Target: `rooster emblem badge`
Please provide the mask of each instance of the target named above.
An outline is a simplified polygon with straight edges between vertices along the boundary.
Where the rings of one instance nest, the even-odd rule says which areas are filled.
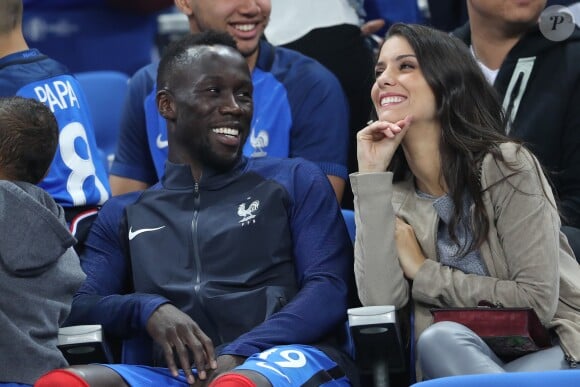
[[[238,207],[237,213],[242,219],[239,220],[239,223],[242,223],[242,225],[251,223],[255,223],[255,219],[256,215],[254,214],[258,209],[260,204],[259,200],[253,200],[246,208],[246,203],[241,203]]]
[[[250,143],[254,150],[251,156],[255,158],[258,157],[263,157],[267,155],[267,152],[263,149],[268,146],[269,142],[269,137],[268,133],[264,130],[260,130],[256,136],[255,132],[253,128],[250,137]]]

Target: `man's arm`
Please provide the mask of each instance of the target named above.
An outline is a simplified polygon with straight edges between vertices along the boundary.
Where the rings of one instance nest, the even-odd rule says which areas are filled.
[[[144,190],[150,186],[147,183],[137,180],[119,176],[111,175],[109,177],[109,182],[111,187],[112,195],[115,196],[120,195],[126,193]]]
[[[339,177],[331,175],[326,175],[329,180],[336,196],[338,202],[341,204],[345,186],[346,185],[345,180]]]
[[[347,167],[349,139],[349,109],[347,101],[339,81],[332,73],[317,62],[310,60],[296,63],[297,68],[290,78],[300,79],[292,87],[287,84],[288,96],[292,106],[294,124],[291,132],[290,157],[302,157],[317,164],[327,176],[331,182],[337,198],[341,201],[347,177]]]
[[[293,198],[293,208],[289,208],[289,220],[293,236],[297,278],[300,290],[290,302],[266,321],[240,337],[225,348],[221,353],[245,356],[262,351],[276,345],[291,343],[308,344],[320,341],[346,320],[349,278],[352,274],[352,246],[338,203],[326,178],[314,164],[303,162],[295,169],[289,190]]]
[[[120,232],[125,205],[134,201],[139,193],[133,193],[122,197],[110,199],[102,208],[90,231],[81,260],[81,266],[87,277],[74,298],[71,311],[66,325],[81,324],[101,324],[106,333],[119,337],[128,337],[140,332],[145,332],[147,322],[152,313],[161,305],[169,301],[164,298],[156,295],[131,293],[130,284],[130,270],[128,258],[124,254]]]
[[[106,333],[121,338],[126,338],[140,334],[148,334],[164,351],[167,364],[173,375],[177,375],[179,366],[183,369],[190,385],[196,382],[191,370],[192,363],[198,366],[200,379],[206,379],[206,369],[215,369],[217,365],[212,342],[192,319],[174,306],[164,297],[152,294],[134,293],[131,284],[129,259],[124,255],[123,238],[127,238],[126,229],[123,224],[124,210],[126,205],[133,202],[140,193],[134,193],[110,199],[101,210],[91,229],[81,261],[81,265],[87,276],[85,281],[74,298],[70,315],[65,325],[84,324],[101,324]],[[191,358],[188,349],[192,352]]]
[[[156,66],[149,65],[136,72],[129,81],[129,88],[122,115],[120,130],[115,157],[111,169],[109,180],[113,196],[146,188],[158,181],[153,160],[149,147],[147,134],[144,102],[147,96],[154,88]]]

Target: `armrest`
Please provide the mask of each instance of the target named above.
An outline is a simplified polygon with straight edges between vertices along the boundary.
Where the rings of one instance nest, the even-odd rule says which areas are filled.
[[[404,345],[402,340],[394,306],[368,306],[348,309],[348,315],[351,334],[355,345],[356,362],[362,371],[372,371],[375,387],[388,386],[389,382],[389,373],[405,371]]]
[[[101,363],[111,363],[113,358],[110,350],[107,344],[103,339],[102,325],[77,325],[75,326],[61,327],[59,330],[57,345],[70,365],[80,364]]]

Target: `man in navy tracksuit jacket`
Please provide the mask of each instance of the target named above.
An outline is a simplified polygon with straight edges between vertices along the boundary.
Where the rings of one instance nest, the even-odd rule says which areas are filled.
[[[242,147],[249,132],[252,115],[252,82],[248,67],[228,34],[209,32],[190,36],[169,47],[159,65],[157,105],[168,126],[169,156],[161,182],[142,193],[132,193],[110,199],[102,209],[90,233],[82,263],[88,278],[75,298],[69,322],[75,324],[100,323],[106,333],[123,338],[146,335],[155,341],[153,364],[168,365],[169,371],[123,365],[85,366],[85,377],[91,386],[96,385],[87,375],[97,367],[117,381],[120,374],[127,385],[147,382],[168,385],[183,385],[207,377],[210,386],[224,386],[233,381],[243,386],[317,385],[350,386],[350,361],[342,351],[338,333],[344,328],[352,266],[352,246],[331,186],[318,166],[302,159],[247,158],[242,156]],[[191,363],[201,372],[192,376]],[[184,355],[174,362],[174,353]]]
[[[480,0],[467,2],[471,21],[452,33],[467,44],[499,95],[510,120],[509,135],[526,143],[549,173],[556,194],[559,200],[559,209],[562,215],[563,231],[566,235],[580,263],[580,116],[577,110],[580,104],[580,29],[574,25],[565,40],[552,39],[540,30],[538,21],[546,4],[546,0],[540,0],[518,5],[497,0],[493,2]],[[506,42],[512,42],[504,55],[496,48]],[[500,59],[495,67],[489,68],[490,59],[494,59],[489,52]],[[497,42],[481,38],[489,35],[496,37]],[[487,65],[482,56],[481,51],[489,55]],[[491,45],[492,49],[488,51],[481,47],[485,44]],[[520,36],[516,41],[513,36]]]

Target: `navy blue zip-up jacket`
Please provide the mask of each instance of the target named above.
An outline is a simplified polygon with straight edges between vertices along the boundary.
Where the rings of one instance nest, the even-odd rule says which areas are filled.
[[[69,324],[102,324],[106,333],[125,338],[144,333],[148,319],[159,305],[170,302],[191,316],[219,348],[219,353],[248,356],[276,345],[293,343],[310,344],[322,341],[346,321],[347,296],[352,270],[352,246],[337,202],[327,178],[317,166],[303,159],[243,158],[235,168],[227,173],[205,170],[199,182],[193,180],[189,166],[166,163],[165,176],[160,183],[145,191],[112,198],[103,206],[87,240],[82,262],[87,278],[74,300]]]
[[[508,53],[499,70],[494,85],[502,100],[511,122],[510,136],[524,141],[548,171],[556,192],[565,225],[580,228],[580,115],[577,110],[580,105],[580,29],[576,27],[571,36],[562,41],[553,41],[545,37],[536,25],[528,31],[514,46]],[[467,44],[471,46],[471,35],[469,23],[452,33]]]

